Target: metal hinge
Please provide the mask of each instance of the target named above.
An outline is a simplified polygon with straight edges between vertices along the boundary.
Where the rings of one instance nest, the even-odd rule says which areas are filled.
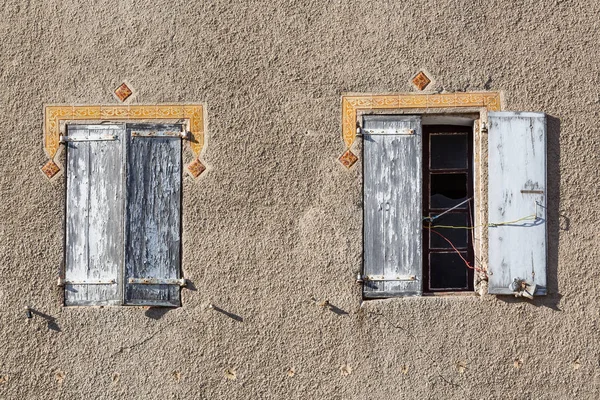
[[[115,284],[117,283],[115,279],[107,280],[67,280],[60,278],[58,280],[58,286],[64,286],[68,284],[71,285],[110,285]]]
[[[186,286],[186,279],[183,278],[179,279],[169,279],[147,278],[129,278],[128,281],[129,284],[150,285],[162,285],[160,284],[169,285],[178,285],[183,287]]]
[[[404,128],[396,129],[398,128],[376,129],[370,129],[358,128],[356,133],[360,136],[373,135],[415,135],[415,129],[408,128]]]
[[[94,134],[80,137],[75,136],[59,135],[59,143],[75,142],[96,141],[113,141],[118,139],[117,135],[111,134]]]
[[[481,132],[483,134],[487,134],[488,132],[488,124],[486,122],[482,122],[481,125],[480,133]]]
[[[190,135],[190,132],[183,130],[185,131],[151,131],[145,130],[147,131],[132,131],[131,134],[132,137],[142,137],[149,138],[154,137],[158,138],[171,137],[178,137],[185,140],[189,139]]]
[[[361,277],[363,281],[416,281],[417,279],[415,275],[407,275],[392,277],[387,277],[383,275],[365,275]]]
[[[544,194],[544,191],[542,190],[536,190],[522,189],[520,192],[523,194]]]

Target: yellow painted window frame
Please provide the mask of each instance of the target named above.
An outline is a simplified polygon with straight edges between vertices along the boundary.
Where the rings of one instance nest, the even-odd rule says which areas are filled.
[[[188,168],[198,161],[204,148],[205,140],[206,108],[204,104],[151,104],[147,105],[45,105],[44,110],[44,151],[52,162],[57,154],[60,146],[61,124],[74,121],[147,121],[156,122],[166,120],[184,120],[188,126],[190,134],[189,141],[189,146],[194,156],[194,161],[188,164]]]
[[[458,93],[426,94],[346,94],[342,96],[342,137],[348,151],[354,143],[357,131],[357,113],[372,110],[391,110],[414,109],[416,113],[424,113],[426,109],[465,108],[485,108],[489,111],[501,111],[501,92],[460,92]]]

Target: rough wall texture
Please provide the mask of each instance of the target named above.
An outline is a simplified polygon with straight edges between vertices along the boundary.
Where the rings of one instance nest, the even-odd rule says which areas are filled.
[[[180,1],[102,0],[95,2],[6,0],[0,11],[0,96],[2,220],[0,230],[0,399],[90,398],[373,399],[409,398],[600,398],[600,344],[597,337],[600,304],[596,286],[600,275],[596,223],[599,217],[598,188],[600,50],[597,41],[599,2],[582,1],[464,1],[442,0],[392,2],[360,1]],[[405,92],[414,90],[407,80],[422,67],[433,75],[435,91],[502,90],[507,110],[543,111],[554,117],[548,143],[549,239],[549,296],[529,302],[491,296],[430,297],[361,302],[360,288],[354,283],[362,255],[361,165],[346,171],[336,160],[342,152],[340,95],[344,92]],[[63,257],[64,183],[50,184],[38,169],[46,160],[41,146],[44,103],[115,104],[112,92],[124,79],[133,84],[138,103],[206,102],[208,110],[208,143],[204,158],[211,167],[198,182],[184,180],[183,271],[194,286],[182,292],[183,308],[169,310],[134,308],[65,308],[56,281]],[[31,320],[24,317],[26,304],[37,312]],[[335,308],[319,307],[326,298]]]

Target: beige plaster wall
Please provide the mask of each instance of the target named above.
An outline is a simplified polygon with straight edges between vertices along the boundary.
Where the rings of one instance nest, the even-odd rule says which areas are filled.
[[[420,1],[170,1],[166,2],[101,0],[96,2],[6,0],[0,9],[0,191],[0,399],[119,398],[335,399],[598,398],[600,394],[599,296],[598,187],[600,53],[598,38],[600,3],[585,1]],[[553,117],[548,140],[549,296],[530,302],[490,296],[396,299],[363,303],[354,279],[361,266],[361,164],[347,171],[336,159],[345,150],[341,137],[341,92],[408,92],[414,90],[407,80],[422,67],[432,74],[434,91],[503,90],[506,110],[544,111]],[[185,178],[183,271],[194,287],[182,291],[183,307],[169,311],[138,308],[64,308],[56,281],[62,260],[64,184],[48,182],[38,169],[46,160],[41,144],[44,103],[116,104],[112,92],[124,79],[133,85],[138,103],[206,102],[208,113],[208,139],[204,159],[211,168],[196,182]],[[25,317],[26,304],[37,312],[31,320]],[[318,306],[325,299],[335,306],[332,310]],[[210,302],[226,312],[206,308]]]

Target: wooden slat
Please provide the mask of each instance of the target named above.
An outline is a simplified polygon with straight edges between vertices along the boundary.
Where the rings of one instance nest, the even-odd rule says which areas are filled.
[[[181,238],[180,227],[182,156],[181,138],[172,137],[149,137],[139,136],[128,139],[127,178],[126,235],[126,258],[125,279],[136,278],[176,279],[180,278],[180,246]],[[147,305],[180,306],[180,287],[176,285],[143,285],[126,283],[125,303],[132,305]],[[181,126],[128,125],[127,130],[138,132],[142,130],[181,130]]]
[[[490,224],[517,220],[536,213],[539,218],[535,221],[521,221],[510,225],[492,226],[488,227],[489,241],[489,294],[512,294],[508,286],[516,277],[539,285],[537,294],[546,294],[546,119],[544,113],[489,112],[488,167],[489,174],[488,191],[488,211]]]
[[[363,136],[364,188],[364,275],[381,275],[387,281],[365,281],[364,286],[364,297],[384,297],[404,295],[419,295],[422,291],[422,241],[421,237],[422,225],[422,134],[420,116],[364,116],[364,129],[414,129],[415,133],[411,135],[367,135]],[[395,281],[389,280],[408,275],[414,275],[416,279],[412,281]]]
[[[74,125],[68,127],[69,137],[82,138],[97,135],[114,134],[119,139],[114,141],[88,141],[68,143],[67,154],[66,236],[65,257],[65,281],[109,281],[114,280],[116,284],[65,284],[65,305],[113,305],[121,303],[121,283],[120,274],[123,258],[123,159],[122,138],[125,130],[123,126],[115,125],[80,126]]]

